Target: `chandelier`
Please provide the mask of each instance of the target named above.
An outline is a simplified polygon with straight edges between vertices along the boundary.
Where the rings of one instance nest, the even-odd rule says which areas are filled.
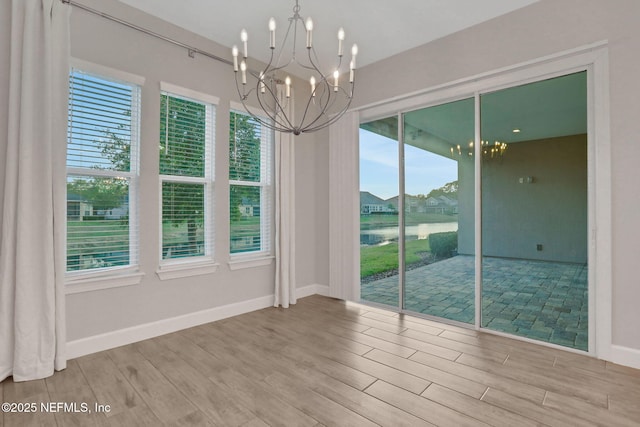
[[[501,158],[504,154],[507,148],[507,143],[496,141],[493,144],[488,141],[481,141],[481,150],[482,158],[487,159]],[[453,158],[463,156],[474,156],[474,145],[473,141],[470,141],[467,147],[459,145],[450,148],[451,156]]]
[[[313,22],[310,17],[304,20],[300,13],[300,7],[297,0],[291,18],[279,49],[276,49],[276,22],[273,17],[268,21],[270,58],[265,68],[258,72],[251,70],[247,64],[248,50],[248,35],[245,29],[241,30],[242,58],[237,46],[232,47],[233,63],[237,91],[244,108],[253,119],[272,130],[297,135],[307,132],[314,132],[335,123],[348,109],[352,100],[355,80],[356,58],[358,51],[356,43],[351,50],[352,55],[348,70],[348,81],[340,75],[346,74],[346,70],[341,70],[343,57],[344,30],[340,28],[337,34],[338,41],[336,66],[328,71],[322,72],[313,44]],[[310,76],[309,81],[309,95],[302,108],[302,116],[298,121],[293,118],[291,99],[292,79],[286,74],[284,68],[297,67]],[[278,91],[277,84],[284,85],[283,90]],[[299,56],[301,46],[307,51]],[[306,33],[306,39],[301,33]]]

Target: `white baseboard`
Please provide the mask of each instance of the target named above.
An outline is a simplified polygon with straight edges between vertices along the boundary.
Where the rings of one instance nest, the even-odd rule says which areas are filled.
[[[296,298],[303,298],[309,296],[318,294],[324,296],[329,296],[329,287],[324,285],[313,284],[301,288],[297,288],[296,293]]]
[[[211,322],[273,306],[274,302],[274,295],[267,296],[200,311],[114,331],[68,342],[66,348],[67,358],[71,359],[129,344]],[[328,296],[329,290],[328,286],[314,284],[296,289],[296,298],[302,298],[316,294]]]
[[[121,346],[211,322],[273,306],[274,302],[274,295],[264,297],[200,311],[127,328],[68,342],[66,347],[68,359],[71,359]]]
[[[612,345],[611,347],[610,360],[615,363],[638,369],[640,369],[640,350],[617,345]]]

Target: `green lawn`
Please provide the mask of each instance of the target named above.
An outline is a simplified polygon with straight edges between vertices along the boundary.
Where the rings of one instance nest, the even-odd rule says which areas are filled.
[[[360,252],[361,260],[361,277],[366,277],[371,275],[398,268],[398,243],[391,243],[386,245],[363,247]],[[429,244],[426,238],[421,240],[410,240],[405,243],[405,263],[408,265],[418,262],[422,259],[420,252],[430,252]]]
[[[68,255],[76,255],[91,252],[91,248],[97,245],[103,247],[107,247],[109,251],[124,251],[128,250],[128,245],[129,233],[128,226],[121,221],[117,220],[95,220],[91,221],[67,221],[67,241]]]

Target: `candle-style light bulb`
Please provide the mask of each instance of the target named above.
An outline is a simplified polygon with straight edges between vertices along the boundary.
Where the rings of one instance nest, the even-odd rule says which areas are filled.
[[[343,42],[345,37],[345,33],[343,28],[340,28],[338,31],[338,56],[341,57],[343,56]]]
[[[238,50],[237,46],[234,45],[232,48],[233,63],[234,71],[235,72],[239,71],[238,70]]]
[[[354,44],[351,51],[352,55],[351,68],[355,70],[356,68],[356,57],[358,53],[358,48],[357,44]]]
[[[242,29],[240,35],[241,40],[243,43],[243,55],[245,59],[248,57],[248,48],[247,44],[248,40],[248,34],[246,30],[244,29]]]
[[[285,79],[286,91],[286,96],[288,99],[291,95],[291,79],[288,75]]]
[[[316,81],[315,77],[313,76],[310,77],[311,92],[313,97],[315,97]]]
[[[268,23],[270,34],[270,47],[271,49],[275,49],[275,38],[276,22],[275,20],[272,16],[269,20],[269,25]]]
[[[306,20],[305,24],[307,39],[306,41],[307,43],[306,47],[311,49],[312,45],[312,40],[313,22],[312,20],[309,16]]]
[[[246,75],[247,66],[245,61],[243,61],[240,63],[240,67],[242,74],[242,83],[244,86],[247,82]]]
[[[349,79],[350,83],[353,83],[354,79],[354,74],[353,59],[350,63],[350,68]]]
[[[334,91],[337,92],[339,87],[339,74],[340,74],[338,70],[335,70],[333,74],[334,80]]]

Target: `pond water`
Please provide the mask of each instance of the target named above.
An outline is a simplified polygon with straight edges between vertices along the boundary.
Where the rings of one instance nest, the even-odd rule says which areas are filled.
[[[426,239],[432,233],[458,231],[458,222],[446,222],[444,223],[426,223],[415,225],[405,227],[405,236],[407,240]],[[370,245],[377,245],[386,244],[393,241],[397,241],[399,232],[398,227],[383,227],[375,229],[362,230],[360,234],[360,244],[365,246]]]

